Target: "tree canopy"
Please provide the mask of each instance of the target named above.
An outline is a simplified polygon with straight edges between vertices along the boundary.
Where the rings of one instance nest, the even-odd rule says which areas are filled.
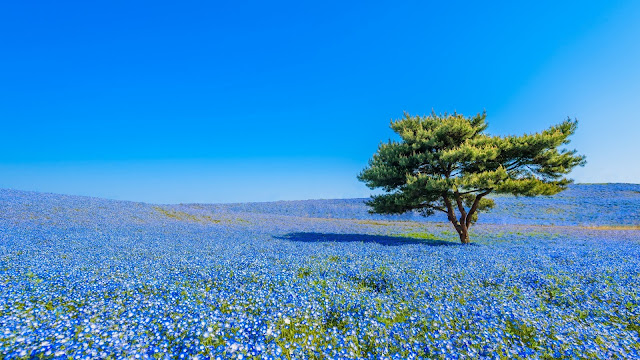
[[[458,232],[462,243],[469,243],[468,230],[477,219],[479,213],[494,207],[494,201],[486,196],[493,193],[530,196],[555,194],[565,189],[573,181],[565,177],[574,167],[585,165],[585,157],[572,150],[559,148],[569,143],[569,138],[576,130],[577,120],[568,119],[539,133],[516,136],[493,136],[487,133],[486,112],[469,117],[457,113],[440,115],[433,113],[427,116],[412,116],[406,113],[403,118],[391,122],[391,129],[400,136],[400,141],[390,141],[381,144],[366,168],[357,177],[371,189],[380,188],[387,193],[380,195],[374,195],[368,203],[373,213],[398,214],[415,210],[426,216],[433,215],[436,211],[445,213]]]

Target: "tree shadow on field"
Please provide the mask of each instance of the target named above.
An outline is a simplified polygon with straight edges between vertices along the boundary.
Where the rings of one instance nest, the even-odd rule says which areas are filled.
[[[304,232],[298,232],[294,233],[290,233],[280,236],[274,238],[296,242],[317,243],[329,242],[344,243],[354,242],[375,243],[386,246],[393,246],[410,245],[415,244],[429,246],[457,246],[461,244],[443,240],[421,239],[398,236],[359,234],[346,234],[326,233]]]

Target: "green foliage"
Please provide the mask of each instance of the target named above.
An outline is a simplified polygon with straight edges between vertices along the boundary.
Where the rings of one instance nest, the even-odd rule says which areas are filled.
[[[183,221],[188,221],[204,223],[220,223],[221,221],[217,219],[213,219],[210,215],[204,215],[200,216],[181,211],[172,210],[168,210],[158,206],[154,206],[153,209],[166,217],[174,220]]]
[[[425,232],[409,232],[407,233],[402,233],[394,236],[412,238],[426,240],[440,240],[438,237],[431,233]]]
[[[307,266],[308,267],[300,267],[297,272],[297,277],[301,279],[304,278],[309,277],[312,273],[312,272],[311,268]]]
[[[506,328],[506,332],[517,337],[522,343],[530,348],[535,349],[540,346],[537,336],[538,330],[533,326],[520,321],[507,319],[505,322]]]
[[[334,307],[331,307],[326,310],[326,312],[324,316],[323,327],[327,330],[334,328],[338,329],[338,330],[342,331],[347,327],[348,322],[346,318],[339,310]]]
[[[377,293],[389,293],[393,290],[394,286],[392,281],[386,273],[386,270],[383,268],[372,273],[366,274],[362,276],[353,276],[351,279],[357,284],[358,288],[363,290],[370,291]]]
[[[491,209],[494,205],[493,199],[484,197],[491,193],[530,196],[555,194],[565,189],[572,182],[564,177],[575,167],[584,164],[586,159],[572,151],[559,148],[569,143],[568,137],[576,131],[577,121],[569,119],[540,133],[517,136],[492,136],[486,133],[487,126],[485,113],[470,117],[457,114],[414,116],[405,113],[404,118],[391,122],[391,128],[400,136],[400,141],[390,141],[380,144],[377,152],[369,162],[369,166],[357,177],[372,189],[382,188],[387,194],[373,196],[368,203],[374,213],[397,214],[415,210],[428,217],[438,211],[444,212],[455,227],[464,243],[468,236],[468,229],[477,219],[477,213]]]

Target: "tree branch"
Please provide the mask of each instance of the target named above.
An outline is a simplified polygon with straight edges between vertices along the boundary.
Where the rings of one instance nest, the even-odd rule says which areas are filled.
[[[445,209],[444,208],[428,204],[421,204],[417,206],[415,206],[415,209],[425,208],[429,208],[440,211],[446,213],[448,213],[449,212]]]
[[[460,222],[461,225],[465,225],[466,223],[467,214],[462,201],[460,194],[457,189],[454,192],[457,205],[460,212],[461,213]]]
[[[459,230],[460,232],[460,225],[457,220],[455,216],[455,211],[453,207],[445,192],[443,196],[443,200],[446,206],[447,210],[448,218],[452,223],[458,232]]]
[[[475,189],[471,190],[462,192],[459,192],[460,195],[464,195],[476,192],[482,191],[486,191],[488,189]]]
[[[435,210],[437,210],[442,212],[447,213],[447,209],[446,211],[444,208],[431,205],[427,206]]]
[[[506,166],[506,171],[511,171],[524,164],[521,164],[521,160],[523,160],[523,159],[519,157],[511,164]]]
[[[489,189],[477,195],[470,209],[465,223],[467,228],[471,225],[471,222],[472,216],[476,211],[479,205],[481,198],[489,194],[493,189]]]

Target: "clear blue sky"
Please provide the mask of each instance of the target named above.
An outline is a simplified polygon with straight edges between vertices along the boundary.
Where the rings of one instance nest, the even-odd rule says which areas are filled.
[[[594,1],[462,2],[323,2],[279,1],[266,2],[154,1],[7,1],[0,3],[0,187],[163,203],[259,201],[288,199],[366,197],[371,192],[354,178],[377,148],[379,142],[393,136],[388,123],[406,111],[415,114],[450,111],[473,114],[486,109],[492,134],[516,134],[539,131],[570,116],[580,119],[579,129],[571,146],[588,156],[588,164],[571,175],[578,182],[640,182],[640,117],[640,1]]]

